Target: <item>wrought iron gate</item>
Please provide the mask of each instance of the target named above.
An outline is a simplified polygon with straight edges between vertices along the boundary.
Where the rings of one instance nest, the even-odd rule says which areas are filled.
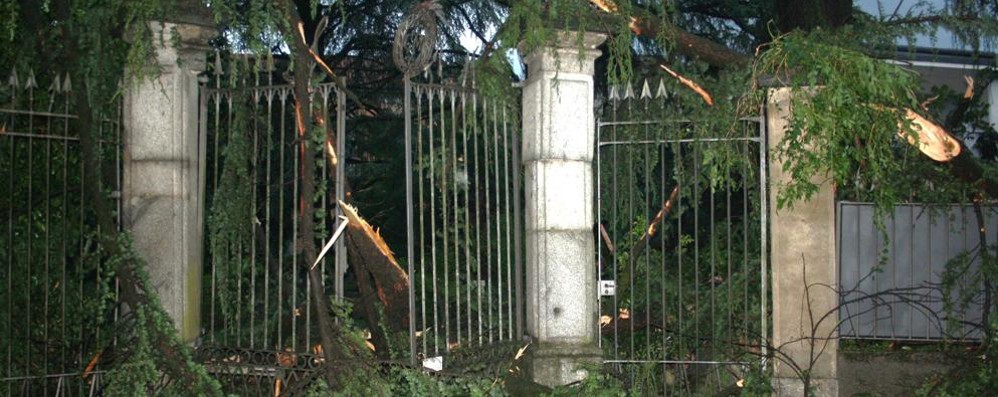
[[[426,74],[421,82],[405,81],[408,226],[408,271],[410,275],[410,349],[413,363],[421,363],[431,368],[462,366],[462,356],[477,361],[499,353],[495,344],[520,340],[523,333],[522,267],[520,206],[522,195],[519,161],[519,136],[517,107],[501,99],[482,96],[473,85],[473,78],[444,80],[441,75]],[[482,354],[463,354],[478,349]]]
[[[107,329],[120,315],[116,301],[116,282],[103,266],[95,239],[100,232],[84,188],[84,169],[79,134],[70,121],[78,117],[73,100],[73,83],[68,75],[35,75],[33,71],[13,71],[0,89],[0,191],[8,192],[0,195],[0,281],[0,305],[4,305],[6,313],[0,320],[0,395],[87,395],[100,388],[103,372],[98,359],[111,334]],[[111,113],[95,118],[97,147],[104,171],[104,190],[113,195],[120,214],[121,128],[121,104],[115,104]]]
[[[206,157],[201,162],[206,168],[207,243],[202,312],[203,343],[198,349],[198,358],[230,391],[245,395],[273,395],[315,369],[319,363],[315,357],[319,337],[306,266],[297,249],[301,176],[298,137],[296,130],[293,85],[283,80],[272,59],[255,61],[234,56],[228,63],[233,72],[223,74],[222,58],[216,55],[213,74],[201,87],[200,134]],[[312,101],[322,108],[317,112],[326,142],[313,154],[316,159],[316,208],[327,213],[340,211],[335,202],[345,197],[344,166],[330,166],[323,154],[326,145],[332,145],[341,160],[345,151],[345,101],[343,92],[331,81],[311,87]],[[347,255],[340,240],[333,254],[320,263],[327,296],[343,297]],[[219,195],[226,191],[225,181],[247,184],[246,197],[230,200]],[[320,222],[315,244],[322,245],[332,232],[334,216],[325,216],[326,223]],[[217,241],[221,233],[234,233],[246,239],[236,246],[220,247]],[[247,167],[243,176],[233,171],[238,160]],[[232,208],[243,208],[246,213],[231,215]]]
[[[601,345],[607,365],[667,396],[715,390],[734,384],[744,373],[746,365],[760,360],[766,336],[767,289],[765,144],[761,118],[735,121],[735,126],[708,136],[696,132],[696,126],[685,120],[664,119],[661,113],[666,107],[679,106],[677,98],[666,91],[663,81],[644,81],[636,92],[631,86],[611,87],[603,117],[598,121],[598,212]]]

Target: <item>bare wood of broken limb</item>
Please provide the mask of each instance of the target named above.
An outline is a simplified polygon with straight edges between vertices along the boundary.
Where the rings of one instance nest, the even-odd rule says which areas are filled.
[[[681,186],[678,183],[672,190],[668,199],[664,201],[660,209],[649,223],[641,237],[631,248],[630,253],[629,260],[633,261],[642,249],[644,249],[648,242],[655,234],[658,230],[660,225],[665,217],[670,213]]]
[[[365,220],[361,218],[354,207],[340,201],[339,205],[349,222],[346,232],[347,255],[358,281],[361,297],[359,303],[360,309],[367,321],[377,353],[380,357],[388,357],[388,332],[399,331],[408,328],[408,315],[409,277],[399,264],[380,234]]]

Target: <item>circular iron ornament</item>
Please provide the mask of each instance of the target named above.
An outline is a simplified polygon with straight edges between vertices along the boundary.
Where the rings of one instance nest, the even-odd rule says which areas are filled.
[[[393,61],[406,78],[414,76],[426,69],[431,63],[434,57],[438,30],[437,19],[442,11],[442,7],[434,0],[430,0],[414,5],[403,18],[399,25],[395,36],[393,50]]]

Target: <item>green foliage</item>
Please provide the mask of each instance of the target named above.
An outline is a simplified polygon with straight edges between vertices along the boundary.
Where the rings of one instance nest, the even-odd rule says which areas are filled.
[[[911,125],[905,121],[902,109],[918,109],[918,103],[915,95],[918,85],[917,75],[858,52],[817,39],[818,32],[809,36],[793,34],[777,38],[759,60],[756,73],[772,76],[792,90],[790,104],[791,111],[785,136],[778,144],[775,157],[783,162],[783,171],[790,175],[790,183],[779,187],[778,206],[782,208],[810,198],[818,189],[817,184],[827,180],[838,186],[857,186],[857,198],[872,200],[881,211],[911,196],[914,182],[898,178],[911,170],[908,164],[926,160],[913,148],[897,139],[899,125],[904,125],[905,131],[912,134]]]
[[[934,396],[943,397],[978,396],[991,394],[998,386],[998,346],[998,339],[992,331],[984,344],[985,348],[967,355],[964,362],[947,373],[929,380],[917,391],[917,395],[923,397]],[[998,323],[992,315],[992,320],[988,326],[991,330],[998,329]]]
[[[241,311],[240,286],[243,278],[248,278],[246,271],[250,265],[254,213],[252,208],[256,183],[250,173],[250,167],[254,160],[254,156],[250,126],[253,121],[252,111],[248,104],[247,91],[235,91],[231,110],[233,123],[223,138],[226,143],[220,157],[224,158],[218,188],[214,193],[207,223],[208,227],[209,251],[213,266],[222,270],[219,280],[215,280],[217,287],[218,299],[225,324],[239,324],[238,315]],[[215,132],[222,135],[223,130]]]
[[[608,397],[621,396],[642,395],[638,390],[633,393],[625,388],[623,382],[616,378],[593,367],[586,378],[578,386],[564,386],[555,388],[549,396],[551,397],[586,396]]]

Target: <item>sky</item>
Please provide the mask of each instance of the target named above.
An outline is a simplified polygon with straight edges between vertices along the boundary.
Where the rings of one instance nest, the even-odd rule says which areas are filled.
[[[917,16],[924,14],[933,14],[932,9],[938,10],[946,7],[946,0],[854,0],[854,6],[876,17],[880,16],[886,18],[890,17],[897,9],[897,17]],[[919,47],[943,49],[971,49],[954,42],[956,38],[947,30],[938,27],[934,37],[927,35],[919,35],[914,44]],[[898,43],[908,45],[908,41],[904,40]]]

